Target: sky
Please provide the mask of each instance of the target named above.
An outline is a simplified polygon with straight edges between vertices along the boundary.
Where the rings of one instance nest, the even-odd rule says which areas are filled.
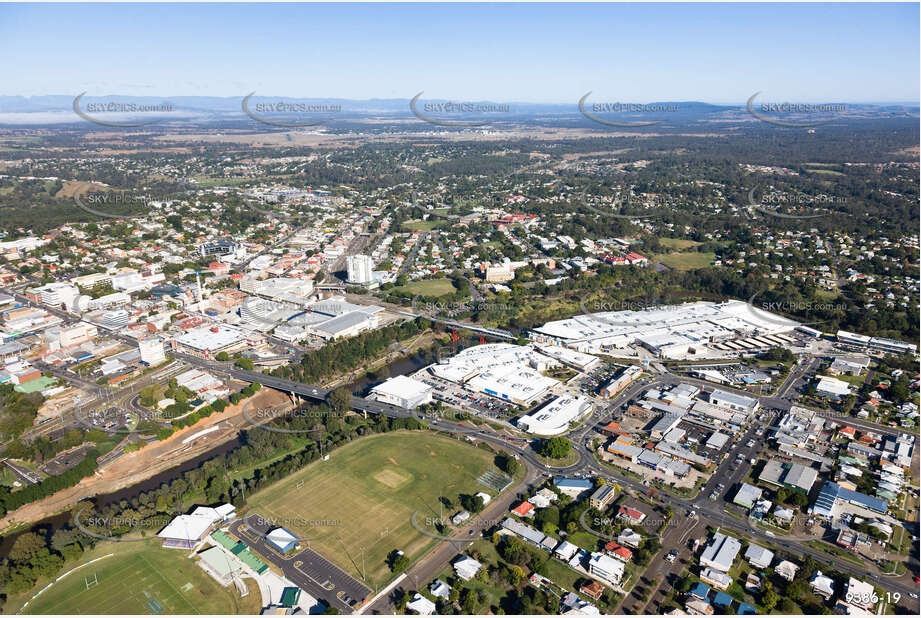
[[[114,94],[162,96],[202,95],[240,97],[252,92],[269,96],[407,99],[424,90],[426,98],[523,102],[570,103],[592,90],[592,101],[698,101],[739,104],[759,90],[765,100],[800,102],[919,102],[919,3],[876,4],[488,4],[159,4],[0,4],[0,95]]]

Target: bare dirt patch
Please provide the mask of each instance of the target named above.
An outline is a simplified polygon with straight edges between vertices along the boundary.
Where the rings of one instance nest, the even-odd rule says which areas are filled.
[[[242,414],[243,405],[250,401],[252,406],[262,408],[282,407],[291,402],[284,393],[264,387],[251,398],[235,406],[229,406],[224,412],[210,416],[189,427],[175,433],[167,440],[149,445],[138,451],[124,455],[101,467],[94,476],[85,478],[75,486],[60,491],[48,497],[25,505],[0,519],[0,531],[15,526],[36,521],[66,510],[82,500],[128,487],[204,453],[234,438],[238,432],[252,424]],[[218,430],[183,445],[186,438],[215,425],[220,426]]]

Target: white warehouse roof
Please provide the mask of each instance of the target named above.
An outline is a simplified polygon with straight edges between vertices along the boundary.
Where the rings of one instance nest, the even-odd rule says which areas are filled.
[[[539,410],[529,415],[523,416],[517,421],[517,425],[527,432],[538,435],[554,435],[562,433],[567,430],[571,423],[579,419],[591,410],[591,404],[587,397],[579,396],[564,395],[556,398],[550,403]]]
[[[393,398],[408,399],[423,396],[432,388],[421,382],[403,375],[399,375],[391,378],[371,389],[372,393],[386,395]]]

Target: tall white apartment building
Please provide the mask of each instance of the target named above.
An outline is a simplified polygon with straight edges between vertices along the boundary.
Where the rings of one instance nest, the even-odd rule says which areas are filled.
[[[373,261],[371,257],[366,255],[347,256],[347,278],[349,283],[362,284],[373,282]]]
[[[166,361],[163,342],[160,338],[152,337],[153,338],[142,339],[138,341],[139,349],[141,360],[149,366],[155,366]]]

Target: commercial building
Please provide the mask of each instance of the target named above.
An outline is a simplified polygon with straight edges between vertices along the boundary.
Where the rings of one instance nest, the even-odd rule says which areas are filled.
[[[651,308],[640,311],[603,312],[587,314],[548,323],[532,331],[530,339],[543,343],[551,343],[590,353],[600,352],[640,345],[665,358],[685,358],[699,356],[709,345],[736,339],[790,332],[797,326],[796,322],[762,310],[742,301],[729,301],[722,303],[701,302]]]
[[[758,410],[760,403],[756,399],[749,397],[719,390],[715,390],[709,397],[709,402],[714,405],[745,414],[751,414]]]
[[[224,551],[217,546],[213,546],[197,554],[206,571],[210,572],[224,585],[230,584],[231,576],[235,571],[234,564]]]
[[[355,311],[334,317],[318,323],[306,326],[309,332],[325,340],[329,340],[352,337],[366,331],[375,329],[379,324],[379,318],[376,314],[380,309],[376,307],[372,309]]]
[[[87,314],[83,316],[85,320],[90,321],[107,330],[118,330],[135,321],[136,317],[134,313],[125,309],[112,309],[114,310],[102,311],[102,310]]]
[[[870,341],[868,347],[878,351],[896,354],[916,354],[918,348],[915,344],[884,338],[873,337]]]
[[[642,368],[637,365],[631,365],[627,367],[615,377],[601,387],[599,391],[600,396],[604,398],[610,398],[614,396],[638,378],[643,372]]]
[[[363,285],[374,281],[373,267],[374,265],[372,258],[366,255],[355,255],[351,256],[347,256],[347,279],[348,283]]]
[[[236,512],[232,505],[226,504],[216,508],[204,507],[196,507],[191,514],[185,514],[177,516],[163,529],[156,535],[163,540],[163,547],[170,547],[186,549],[191,549],[207,536],[214,526],[233,518]]]
[[[723,533],[718,532],[713,535],[710,543],[705,549],[700,558],[700,564],[705,567],[709,567],[725,573],[730,570],[735,559],[741,549],[741,543],[738,539],[724,535]]]
[[[278,527],[268,533],[266,537],[267,542],[276,549],[283,554],[297,547],[298,537],[284,527]]]
[[[547,357],[552,358],[560,362],[564,365],[571,367],[579,371],[587,371],[593,369],[601,364],[601,360],[596,356],[579,352],[571,349],[552,345],[534,345],[536,350]]]
[[[888,352],[896,354],[916,353],[917,345],[913,344],[885,338],[874,338],[845,331],[839,330],[836,335],[838,342],[857,348],[869,348],[884,352]]]
[[[514,279],[514,268],[510,262],[497,265],[483,265],[484,278],[487,283],[505,283]]]
[[[78,276],[70,279],[71,283],[83,289],[89,289],[106,285],[111,285],[112,279],[112,275],[105,273],[92,273],[85,275]]]
[[[277,302],[268,299],[257,297],[251,297],[244,300],[239,309],[241,318],[246,322],[253,323],[258,326],[261,323],[268,327],[266,331],[280,322],[288,319],[299,312],[298,310]]]
[[[63,282],[53,282],[42,286],[30,289],[25,292],[25,296],[34,302],[40,302],[52,307],[66,310],[72,308],[75,300],[79,295],[79,291],[77,287]]]
[[[874,614],[873,608],[879,601],[874,601],[878,596],[873,585],[869,583],[850,577],[846,585],[844,598],[838,600],[838,605],[842,606],[843,613],[848,614]]]
[[[243,277],[240,281],[240,290],[247,293],[267,297],[279,301],[292,302],[300,304],[306,302],[313,292],[315,282],[311,279],[304,279],[284,277],[270,278],[262,280],[251,277]]]
[[[769,567],[774,557],[774,553],[767,549],[751,543],[744,554],[745,559],[754,567],[763,569]]]
[[[529,415],[520,417],[516,423],[519,428],[531,434],[546,436],[556,435],[567,431],[571,424],[591,413],[592,405],[588,398],[580,395],[567,395],[558,396],[539,410]]]
[[[559,362],[542,354],[532,347],[507,344],[485,344],[467,348],[456,355],[430,366],[427,370],[437,377],[462,385],[468,390],[489,395],[503,400],[521,405],[531,405],[549,392],[559,382],[540,373]]]
[[[598,487],[594,493],[590,496],[590,505],[597,510],[602,511],[613,501],[616,496],[616,492],[612,486],[606,484]]]
[[[371,394],[376,400],[405,408],[412,409],[431,402],[433,391],[431,387],[421,382],[405,376],[396,376],[389,379],[371,389]]]
[[[84,322],[80,322],[71,326],[61,326],[59,333],[59,343],[62,348],[66,348],[88,342],[95,338],[98,334],[98,328],[94,325]]]
[[[214,241],[203,243],[200,247],[200,252],[203,257],[218,256],[228,256],[236,254],[238,247],[236,243],[230,239],[219,239]]]
[[[777,460],[770,460],[765,465],[759,477],[759,481],[802,491],[808,494],[818,477],[818,472],[814,469],[799,463],[783,463]]]
[[[884,500],[866,495],[846,488],[836,483],[826,481],[821,490],[814,504],[809,511],[815,515],[833,519],[846,510],[848,504],[877,513],[885,514],[888,510],[888,503]]]
[[[870,361],[869,357],[864,355],[859,356],[839,357],[835,358],[828,370],[831,375],[848,375],[859,376],[868,368]]]
[[[851,387],[849,383],[835,378],[824,376],[820,376],[816,387],[816,394],[822,397],[834,400],[842,399],[851,393]]]
[[[729,435],[718,432],[713,432],[708,438],[704,446],[709,449],[720,450],[726,445],[730,437]]]
[[[189,331],[175,338],[176,343],[189,352],[206,356],[216,354],[222,351],[231,351],[245,346],[247,342],[247,336],[242,330],[221,324],[219,325],[203,326]]]
[[[554,477],[554,486],[563,493],[573,498],[577,498],[585,492],[590,491],[593,487],[592,481],[585,479],[561,477]]]
[[[762,494],[762,490],[747,483],[742,483],[742,484],[735,497],[733,503],[748,509],[753,508],[755,504],[760,498]]]

